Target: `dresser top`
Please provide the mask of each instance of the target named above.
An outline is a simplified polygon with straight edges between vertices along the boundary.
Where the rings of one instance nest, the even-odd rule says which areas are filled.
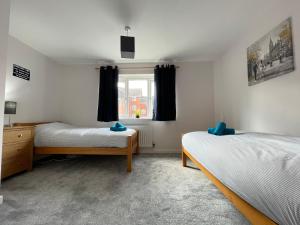
[[[3,131],[16,130],[31,129],[35,128],[33,127],[35,126],[12,126],[14,127],[5,126],[3,129],[5,130]]]

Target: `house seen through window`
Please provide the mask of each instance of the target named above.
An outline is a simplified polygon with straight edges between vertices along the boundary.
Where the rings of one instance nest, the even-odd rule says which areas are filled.
[[[129,118],[152,118],[153,107],[154,91],[154,74],[145,74],[147,75],[137,74],[131,75],[119,74],[119,80],[118,85],[119,117],[124,119]]]

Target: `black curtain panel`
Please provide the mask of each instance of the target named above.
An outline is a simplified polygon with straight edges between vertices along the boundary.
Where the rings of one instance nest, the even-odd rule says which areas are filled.
[[[175,88],[176,72],[176,66],[172,65],[161,66],[157,65],[154,70],[154,75],[155,89],[156,93],[154,99],[153,120],[158,121],[171,121],[176,120],[176,92]]]
[[[105,66],[107,67],[102,66],[100,69],[100,81],[99,88],[98,117],[98,121],[108,122],[113,121],[118,121],[119,117],[118,116],[118,69],[117,67],[113,68],[112,66]]]

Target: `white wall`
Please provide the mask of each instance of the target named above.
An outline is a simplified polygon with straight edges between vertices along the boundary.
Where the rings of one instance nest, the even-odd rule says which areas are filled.
[[[212,63],[206,62],[191,62],[187,63],[176,63],[180,67],[177,71],[176,81],[177,87],[177,120],[173,122],[150,122],[154,130],[154,141],[156,145],[155,151],[179,151],[180,147],[181,134],[185,132],[200,130],[206,130],[208,126],[212,126],[214,118],[213,91],[213,68]],[[95,71],[95,66],[91,65],[69,65],[64,68],[63,96],[62,115],[62,120],[69,123],[84,126],[109,126],[109,123],[97,123],[97,116],[98,95],[99,75],[99,71]],[[127,73],[150,73],[154,70],[144,70],[140,71],[136,70],[130,71],[126,70]],[[154,64],[145,64],[141,65],[135,64],[129,66],[154,66]],[[120,67],[125,67],[129,65],[123,65]],[[124,71],[119,72],[124,74]]]
[[[5,95],[5,78],[6,70],[7,50],[8,34],[9,24],[10,4],[10,0],[1,0],[0,3],[0,129],[0,143],[2,143],[3,129],[2,130],[3,124],[4,103]],[[0,175],[1,173],[2,151],[2,144],[0,144]]]
[[[62,66],[28,46],[9,35],[8,50],[8,56],[6,80],[6,84],[5,99],[15,101],[17,102],[17,114],[12,116],[13,122],[53,121],[61,119],[60,95],[61,91],[61,76]],[[29,81],[12,76],[13,64],[16,64],[31,70],[31,77]],[[7,115],[6,117],[6,123],[7,121]]]
[[[216,62],[214,68],[215,84],[215,120],[226,120],[230,126],[240,129],[263,132],[280,133],[295,135],[300,135],[300,128],[299,124],[300,116],[300,74],[299,70],[300,62],[300,46],[299,42],[300,38],[300,0],[273,0],[270,5],[270,1],[261,1],[257,8],[245,34],[228,51]],[[267,81],[254,86],[248,87],[247,72],[247,59],[246,51],[247,47],[260,38],[281,22],[292,15],[293,22],[296,68],[295,72],[273,79]]]

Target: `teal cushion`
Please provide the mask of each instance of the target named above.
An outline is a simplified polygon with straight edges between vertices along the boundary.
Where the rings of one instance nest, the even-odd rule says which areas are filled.
[[[223,135],[234,135],[235,133],[235,129],[231,128],[226,128],[223,133]]]
[[[208,128],[208,133],[210,134],[214,134],[215,130],[215,128]]]
[[[127,127],[111,127],[110,130],[115,132],[126,131],[127,129]]]
[[[226,124],[223,122],[218,122],[214,131],[215,136],[216,135],[220,135],[218,136],[223,135],[224,131],[226,128]]]
[[[119,122],[116,122],[114,126],[117,127],[127,127],[125,125]]]
[[[126,131],[127,129],[127,127],[121,123],[120,122],[116,122],[110,129],[112,131],[118,132],[121,131]]]

